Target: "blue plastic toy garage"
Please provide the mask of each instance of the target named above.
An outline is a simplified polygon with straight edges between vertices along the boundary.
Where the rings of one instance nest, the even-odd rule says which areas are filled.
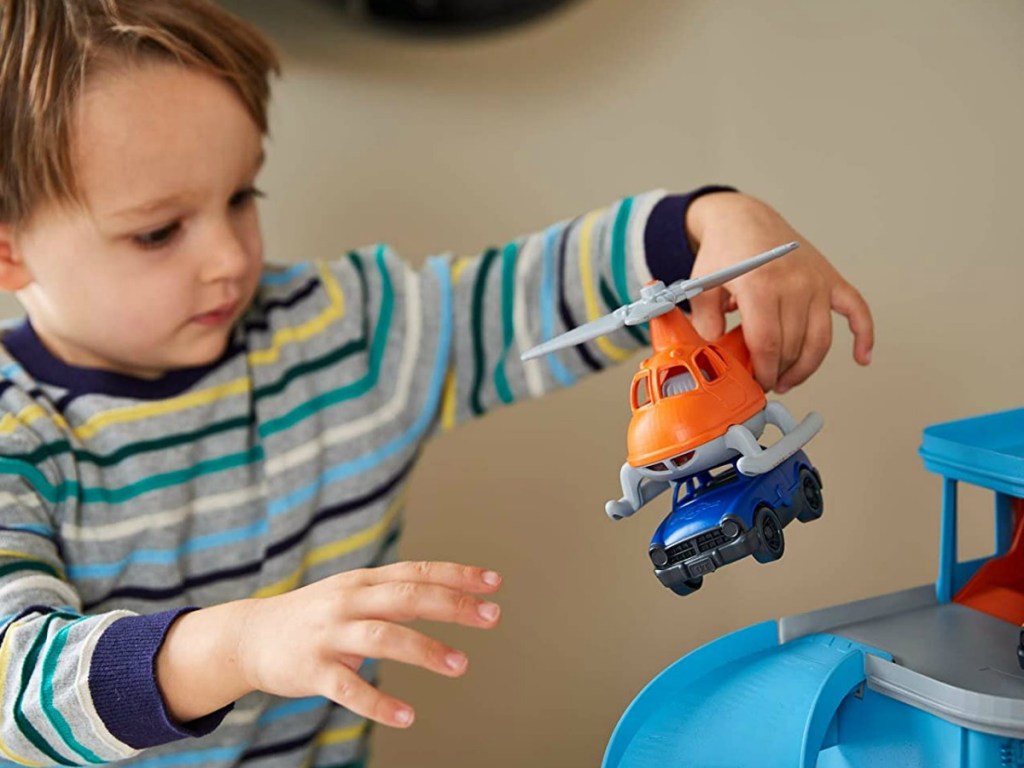
[[[944,477],[939,576],[934,584],[747,627],[716,640],[684,656],[653,679],[628,707],[613,733],[603,761],[604,768],[960,768],[1024,767],[1024,676],[1018,663],[1019,624],[1024,618],[1024,502],[1024,408],[925,428],[920,452],[927,469]],[[957,563],[957,488],[962,481],[994,491],[995,547],[991,557]]]

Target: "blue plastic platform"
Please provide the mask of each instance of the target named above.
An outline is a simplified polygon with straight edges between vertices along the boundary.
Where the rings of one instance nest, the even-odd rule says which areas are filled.
[[[862,687],[865,677],[865,654],[872,653],[889,660],[888,654],[832,635],[812,635],[780,646],[777,622],[770,621],[732,633],[691,653],[662,672],[639,695],[626,712],[612,736],[604,761],[604,768],[651,768],[661,766],[792,768],[815,765],[836,712],[845,698]]]

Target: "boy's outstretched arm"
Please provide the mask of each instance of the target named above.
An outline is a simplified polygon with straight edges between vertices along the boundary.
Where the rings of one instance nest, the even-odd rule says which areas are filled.
[[[694,325],[706,338],[718,338],[725,330],[725,312],[738,309],[742,318],[744,339],[751,353],[756,377],[764,388],[782,393],[804,381],[820,366],[832,342],[832,310],[846,317],[854,337],[853,356],[860,365],[869,364],[874,340],[872,313],[864,299],[815,248],[768,205],[755,198],[735,192],[723,191],[694,198],[683,218],[696,257],[691,275],[699,277],[783,242],[795,240],[802,244],[795,252],[740,277],[722,287],[705,292],[690,302]]]
[[[501,586],[498,573],[470,566],[436,562],[404,562],[386,566],[345,572],[275,597],[235,601],[182,615],[172,625],[156,659],[156,677],[169,713],[179,722],[189,722],[205,716],[256,690],[285,697],[323,696],[362,716],[386,725],[406,728],[413,723],[414,711],[408,703],[381,692],[357,673],[366,658],[387,659],[418,666],[452,678],[464,674],[469,660],[462,653],[403,624],[422,619],[485,629],[495,627],[501,614],[498,605],[480,596],[493,593]]]
[[[446,428],[496,407],[573,383],[581,377],[632,356],[648,340],[644,327],[627,327],[591,341],[522,363],[518,355],[534,346],[602,316],[638,298],[641,287],[653,278],[666,282],[710,273],[794,239],[802,245],[795,252],[696,298],[692,307],[698,331],[712,339],[724,332],[726,311],[739,308],[757,379],[767,389],[785,390],[805,380],[821,363],[831,344],[831,311],[845,315],[855,336],[854,357],[863,365],[869,361],[874,329],[867,304],[812,245],[765,203],[727,187],[708,186],[680,196],[654,192],[631,197],[514,240],[474,258],[457,260],[451,264],[453,334],[452,352],[439,421]]]

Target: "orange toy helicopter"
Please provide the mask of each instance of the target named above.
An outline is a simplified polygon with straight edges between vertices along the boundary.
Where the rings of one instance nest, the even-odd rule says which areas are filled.
[[[645,285],[638,300],[528,350],[521,358],[526,360],[599,337],[625,326],[649,322],[653,354],[642,362],[632,381],[630,396],[632,415],[627,438],[628,456],[620,471],[623,498],[606,503],[606,512],[613,520],[628,517],[676,482],[734,460],[741,474],[758,475],[775,468],[807,443],[823,427],[820,415],[812,411],[798,425],[781,402],[769,402],[754,378],[749,355],[738,327],[713,343],[700,336],[677,304],[744,274],[799,247],[793,241],[701,278],[676,281],[667,287],[659,280]],[[767,423],[781,430],[783,436],[767,448],[757,442]]]

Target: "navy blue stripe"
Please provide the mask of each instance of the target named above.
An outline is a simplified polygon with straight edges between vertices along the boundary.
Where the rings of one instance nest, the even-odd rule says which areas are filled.
[[[303,286],[288,296],[281,299],[268,300],[261,305],[261,317],[245,321],[243,324],[246,331],[265,331],[269,329],[268,317],[271,311],[278,309],[290,308],[307,297],[321,284],[319,276],[314,276]]]
[[[233,568],[214,572],[187,579],[179,584],[163,589],[155,589],[136,587],[119,588],[100,600],[90,602],[85,607],[85,611],[96,607],[105,601],[115,599],[151,601],[157,602],[175,599],[192,589],[257,573],[265,565],[261,560]],[[384,555],[400,536],[402,531],[401,525],[397,525],[383,541],[377,554],[367,567],[376,567],[382,563]]]
[[[266,550],[265,559],[268,560],[283,554],[300,543],[321,523],[343,515],[370,504],[391,492],[398,483],[405,479],[410,472],[418,458],[416,453],[395,475],[387,480],[381,485],[362,496],[331,507],[326,508],[317,512],[304,527],[283,540],[276,542]]]
[[[558,305],[560,317],[566,328],[571,329],[579,325],[572,313],[564,292],[564,287],[566,283],[565,273],[566,265],[566,250],[570,232],[572,228],[580,219],[575,219],[566,226],[562,231],[558,246],[558,253],[557,274],[559,278],[558,283]],[[599,361],[590,353],[585,344],[580,344],[573,347],[587,366],[592,370],[599,371],[603,368]]]

